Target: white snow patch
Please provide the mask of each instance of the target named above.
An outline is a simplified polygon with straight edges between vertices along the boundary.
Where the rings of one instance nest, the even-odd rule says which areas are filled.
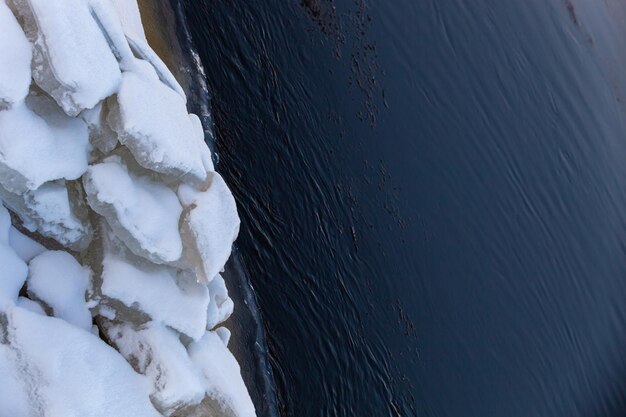
[[[9,231],[9,237],[8,244],[13,248],[16,253],[24,262],[28,262],[36,256],[44,252],[46,248],[40,244],[22,233],[14,227],[11,227]]]

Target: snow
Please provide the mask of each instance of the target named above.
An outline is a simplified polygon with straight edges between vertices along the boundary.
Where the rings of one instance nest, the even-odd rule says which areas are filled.
[[[117,11],[122,26],[125,33],[137,39],[141,39],[145,40],[146,38],[141,19],[140,11],[136,0],[110,0],[111,3]]]
[[[28,408],[28,413],[15,415],[31,415],[55,417],[156,417],[160,416],[149,400],[149,385],[145,378],[134,372],[130,366],[115,350],[93,335],[55,318],[42,316],[15,306],[7,312],[7,344],[0,347],[2,360],[9,363],[12,377],[0,387],[15,386],[18,398],[8,402],[17,410]],[[19,384],[23,384],[28,395],[28,402],[19,401]],[[0,373],[3,379],[7,378],[6,373]],[[3,402],[2,412],[7,411]]]
[[[20,104],[6,111],[0,111],[0,185],[12,193],[23,193],[29,190],[35,190],[45,182],[60,179],[74,180],[80,177],[87,169],[88,151],[88,131],[86,125],[80,120],[67,118],[54,114],[49,118],[50,124],[24,104]]]
[[[126,324],[121,325],[105,326],[107,335],[119,351],[129,362],[134,364],[136,370],[147,377],[152,383],[152,398],[157,408],[166,415],[170,415],[175,412],[180,412],[180,408],[199,404],[204,397],[205,393],[204,381],[201,374],[196,370],[184,347],[176,333],[162,325],[152,322],[137,330]]]
[[[27,281],[28,291],[34,298],[42,301],[51,308],[54,316],[89,332],[92,326],[91,314],[86,305],[85,296],[90,279],[91,271],[87,268],[80,265],[70,254],[60,251],[46,251],[33,259],[29,264],[29,275]]]
[[[174,91],[162,84],[145,78],[133,73],[128,72],[123,75],[122,84],[116,98],[112,98],[107,101],[109,108],[108,123],[118,135],[120,143],[128,147],[139,164],[145,168],[188,182],[203,183],[207,176],[203,154],[205,150],[200,149],[195,128],[187,112],[184,100]]]
[[[32,48],[25,35],[11,11],[6,5],[5,0],[0,0],[0,28],[2,28],[2,36],[0,36],[0,111],[22,101],[26,97],[31,80],[31,68]]]
[[[46,313],[42,305],[37,302],[25,297],[19,297],[16,304],[17,306],[37,314],[41,315],[46,316]]]
[[[226,287],[225,282],[222,276],[218,274],[211,282],[209,285],[209,291],[211,299],[207,311],[207,329],[211,331],[214,327],[228,319],[233,312],[234,308],[234,304],[232,300],[228,295],[228,291]]]
[[[240,417],[251,417],[256,415],[254,407],[241,376],[240,368],[235,358],[229,351],[218,334],[209,331],[197,342],[191,344],[188,349],[189,354],[191,359],[205,377],[207,393],[213,408],[225,415],[232,415]]]
[[[128,169],[119,156],[112,156],[98,164],[90,166],[83,180],[89,204],[94,211],[105,217],[108,223],[115,233],[135,254],[157,263],[166,263],[178,260],[182,253],[182,243],[178,228],[182,208],[175,193],[166,186],[147,177],[136,175]]]
[[[125,35],[123,25],[119,18],[118,13],[114,5],[108,0],[89,0],[89,4],[92,16],[102,31],[114,55],[120,64],[121,69],[127,71],[133,69],[135,59]],[[126,0],[127,3],[135,3],[131,0]]]
[[[19,292],[25,281],[28,270],[26,264],[20,259],[12,248],[8,244],[8,239],[10,224],[6,221],[8,217],[8,211],[0,204],[0,303],[0,313],[10,305],[16,302],[18,297]]]
[[[37,85],[53,97],[68,115],[75,116],[84,109],[92,108],[101,100],[115,93],[120,83],[121,75],[119,66],[102,31],[92,16],[87,2],[83,0],[13,0],[18,12],[23,18],[26,25],[26,32],[34,46],[33,68],[32,75]]]
[[[217,172],[211,173],[210,185],[206,191],[198,191],[192,187],[185,184],[179,186],[178,195],[185,209],[182,220],[181,233],[186,254],[186,260],[191,264],[196,266],[196,272],[200,280],[208,283],[221,271],[230,255],[233,243],[238,235],[240,223],[234,198],[223,179]]]
[[[9,245],[24,262],[29,262],[33,258],[46,250],[42,245],[22,233],[14,227],[10,227],[8,241]]]
[[[1,403],[0,414],[1,417],[20,417],[29,415],[29,399],[19,371],[16,368],[15,353],[8,347],[4,344],[0,342],[0,375],[4,381],[9,381],[0,384],[0,405]]]

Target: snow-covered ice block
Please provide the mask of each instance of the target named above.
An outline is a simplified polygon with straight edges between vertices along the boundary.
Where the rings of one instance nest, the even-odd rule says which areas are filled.
[[[184,207],[183,216],[181,224],[181,235],[183,239],[184,251],[184,262],[195,267],[197,276],[200,281],[208,283],[222,270],[231,253],[232,245],[238,235],[240,224],[235,201],[225,182],[218,173],[212,172],[210,180],[210,185],[206,191],[198,191],[189,185],[181,184],[178,190],[178,196]]]
[[[166,85],[178,94],[186,103],[186,96],[183,89],[169,69],[157,54],[152,49],[144,38],[136,38],[131,35],[127,35],[127,39],[131,49],[135,56],[148,62],[152,65],[162,83]]]
[[[87,125],[89,129],[89,140],[91,144],[103,154],[107,154],[115,148],[118,142],[116,133],[112,131],[106,122],[107,108],[106,101],[98,104],[92,109],[88,109],[81,112],[80,117]]]
[[[24,21],[27,34],[34,45],[32,77],[40,87],[54,98],[68,115],[75,116],[84,109],[92,108],[101,100],[115,93],[120,84],[121,74],[119,66],[102,31],[92,16],[86,0],[11,0]]]
[[[36,190],[19,195],[9,193],[0,186],[0,196],[4,201],[6,206],[18,215],[27,229],[53,239],[65,246],[78,251],[85,249],[89,244],[92,238],[93,230],[87,216],[88,216],[82,200],[78,195],[79,191],[73,188],[71,194],[76,196],[71,198],[66,183],[61,180],[44,184]]]
[[[0,334],[4,335],[6,344],[0,344],[0,367],[8,368],[9,372],[0,372],[0,391],[2,396],[7,387],[15,393],[17,401],[8,403],[19,413],[10,416],[37,416],[142,417],[159,417],[160,413],[155,410],[149,399],[150,385],[146,378],[136,373],[120,354],[97,337],[56,318],[43,316],[18,307],[13,307],[6,313]],[[24,392],[28,393],[27,412],[22,414],[24,403],[19,401],[22,386]],[[8,411],[3,402],[0,413]]]
[[[20,258],[25,262],[29,262],[34,257],[44,252],[47,249],[39,243],[22,233],[14,227],[11,227],[9,231],[9,244]]]
[[[197,342],[190,344],[188,351],[191,359],[205,377],[207,390],[207,405],[219,415],[238,417],[251,417],[256,416],[254,406],[241,376],[239,365],[234,357],[224,344],[219,335],[214,332],[208,332]]]
[[[61,112],[50,107],[42,100],[35,98],[31,101],[29,96],[29,103],[35,110],[46,114],[46,120],[24,104],[17,105],[9,110],[0,112],[0,184],[7,190],[14,193],[21,193],[39,188],[45,182],[60,179],[74,180],[80,177],[87,168],[88,154],[88,129],[83,121],[65,116]]]
[[[102,31],[114,55],[120,64],[121,69],[125,71],[133,70],[135,58],[133,53],[126,38],[121,20],[115,7],[110,0],[88,0],[92,16]],[[136,3],[136,1],[132,1],[124,0],[129,3]]]
[[[89,204],[93,210],[105,217],[116,236],[124,242],[133,253],[156,263],[167,263],[177,261],[182,255],[182,243],[178,226],[182,208],[175,193],[168,187],[147,177],[134,174],[127,167],[119,156],[115,155],[105,159],[102,163],[91,166],[83,178],[83,182]]]
[[[151,399],[159,411],[167,416],[174,414],[179,415],[196,415],[193,410],[203,399],[205,395],[205,385],[203,376],[198,372],[195,365],[191,360],[177,333],[161,324],[150,322],[136,330],[128,324],[107,324],[103,326],[109,339],[120,353],[132,364],[136,371],[146,376],[153,384]]]
[[[136,309],[146,314],[153,320],[161,322],[194,339],[201,337],[205,329],[206,323],[206,311],[209,300],[209,295],[206,286],[198,284],[189,276],[173,268],[143,263],[135,258],[132,262],[118,255],[106,254],[103,261],[102,282],[102,296],[122,303],[129,308]]]
[[[209,292],[211,299],[207,312],[207,329],[210,330],[227,319],[233,314],[234,304],[232,300],[228,295],[228,291],[224,279],[219,273],[211,282],[209,285]]]
[[[7,6],[4,0],[0,0],[0,27],[2,31],[0,38],[0,110],[4,110],[21,101],[26,97],[31,80],[31,68],[32,48],[25,35],[11,11]]]
[[[203,183],[207,176],[204,159],[208,149],[203,142],[199,144],[197,130],[187,112],[184,100],[176,93],[164,85],[128,71],[123,76],[121,88],[117,95],[107,100],[109,111],[107,118],[109,124],[118,135],[119,142],[128,147],[139,164],[146,168],[188,182]]]
[[[81,266],[69,253],[60,251],[46,251],[29,262],[29,273],[27,281],[28,292],[31,297],[40,300],[50,307],[54,316],[89,332],[92,326],[92,318],[85,299],[87,288],[90,282],[91,271],[86,267]]]

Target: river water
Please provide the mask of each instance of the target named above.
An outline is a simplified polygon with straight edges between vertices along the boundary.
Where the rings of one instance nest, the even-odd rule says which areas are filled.
[[[262,314],[281,415],[293,417],[326,416],[503,416],[626,416],[626,220],[626,7],[616,0],[524,0],[394,0],[186,0],[181,2],[208,79],[220,169],[236,196],[243,225],[238,244],[242,268],[251,278]],[[257,405],[264,400],[252,389]]]

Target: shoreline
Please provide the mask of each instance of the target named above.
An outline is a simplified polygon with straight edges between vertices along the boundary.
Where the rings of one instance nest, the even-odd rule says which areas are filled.
[[[229,348],[237,359],[244,379],[259,415],[277,417],[279,414],[276,387],[269,358],[261,310],[240,253],[235,244],[230,258],[225,267],[223,274],[229,293],[235,304],[233,315],[224,323],[232,333]],[[213,128],[213,120],[210,109],[211,95],[207,87],[204,70],[194,46],[180,0],[137,0],[148,42],[170,69],[187,94],[187,106],[189,111],[200,116],[205,133],[205,140],[215,158],[215,164],[219,168],[219,157],[216,153],[215,136]]]

